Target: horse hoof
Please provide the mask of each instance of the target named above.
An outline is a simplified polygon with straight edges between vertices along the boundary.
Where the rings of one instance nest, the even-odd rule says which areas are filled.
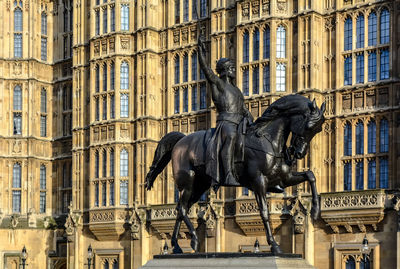
[[[173,249],[173,254],[182,254],[183,253],[182,249],[178,246],[175,246]]]
[[[277,255],[281,254],[283,253],[280,247],[277,243],[273,243],[271,246],[271,250],[272,254]]]
[[[196,252],[198,252],[199,245],[197,237],[193,237],[191,240],[191,244],[190,244],[192,249]]]

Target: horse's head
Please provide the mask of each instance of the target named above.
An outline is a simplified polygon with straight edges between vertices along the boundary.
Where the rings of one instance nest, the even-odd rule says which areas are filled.
[[[309,144],[312,138],[318,133],[322,130],[322,125],[325,120],[324,116],[325,108],[325,101],[319,109],[314,98],[312,103],[309,104],[310,113],[294,115],[291,118],[291,124],[290,128],[292,135],[289,151],[296,159],[301,159],[306,155]]]

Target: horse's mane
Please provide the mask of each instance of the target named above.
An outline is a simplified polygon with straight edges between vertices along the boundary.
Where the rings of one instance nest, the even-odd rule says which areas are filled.
[[[279,117],[286,116],[291,116],[295,114],[300,115],[309,115],[312,110],[312,102],[307,98],[301,95],[295,94],[284,96],[279,99],[271,104],[264,112],[254,123],[263,123],[271,121]]]

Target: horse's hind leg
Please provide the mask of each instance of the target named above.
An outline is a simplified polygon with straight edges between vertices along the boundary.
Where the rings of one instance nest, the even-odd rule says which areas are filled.
[[[181,201],[180,199],[181,203],[180,213],[183,217],[183,220],[188,228],[191,235],[191,244],[190,244],[193,250],[197,252],[199,247],[198,238],[197,234],[193,225],[188,216],[188,214],[189,210],[192,205],[192,203],[190,202],[192,194],[192,190],[184,190],[182,194]]]
[[[181,214],[179,214],[180,210],[179,208],[181,207],[180,203],[178,201],[177,212],[178,212],[175,224],[173,233],[171,239],[171,245],[173,248],[173,253],[176,254],[181,253],[183,252],[178,243],[178,236],[181,224],[181,222],[183,219]]]

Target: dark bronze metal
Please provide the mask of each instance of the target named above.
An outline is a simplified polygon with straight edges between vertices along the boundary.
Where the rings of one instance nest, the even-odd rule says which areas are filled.
[[[191,233],[191,247],[197,252],[199,246],[197,234],[187,214],[192,205],[197,202],[204,193],[214,185],[230,186],[237,185],[246,187],[254,192],[266,233],[268,243],[273,254],[282,254],[281,249],[273,237],[269,221],[269,215],[266,196],[266,192],[281,192],[276,186],[284,188],[302,183],[306,181],[310,182],[312,193],[312,204],[311,215],[315,221],[318,217],[320,210],[315,176],[312,171],[298,172],[292,172],[291,167],[295,160],[303,158],[307,152],[310,141],[317,133],[321,131],[324,120],[325,102],[319,109],[315,102],[297,94],[284,96],[270,105],[262,115],[253,124],[251,115],[245,107],[243,96],[238,88],[232,84],[235,71],[232,62],[226,59],[220,60],[217,65],[217,71],[221,76],[215,75],[210,68],[206,67],[204,57],[205,48],[203,40],[199,40],[200,51],[199,55],[200,63],[207,78],[210,82],[212,98],[219,114],[216,129],[198,131],[186,136],[179,132],[172,132],[167,134],[159,141],[150,170],[146,177],[146,189],[150,191],[156,178],[172,159],[173,176],[180,194],[177,210],[177,217],[171,241],[174,253],[182,253],[177,238],[183,220]],[[228,178],[223,182],[218,182],[221,170],[226,173],[235,171],[237,177],[232,179]],[[213,166],[215,170],[209,170],[210,161],[207,156],[214,154]],[[223,166],[220,170],[217,158],[222,156]],[[290,147],[286,147],[286,143],[291,133]],[[241,161],[233,163],[233,159],[238,160],[237,156],[242,156]],[[240,141],[242,146],[236,146]],[[217,153],[220,148],[221,156]]]

